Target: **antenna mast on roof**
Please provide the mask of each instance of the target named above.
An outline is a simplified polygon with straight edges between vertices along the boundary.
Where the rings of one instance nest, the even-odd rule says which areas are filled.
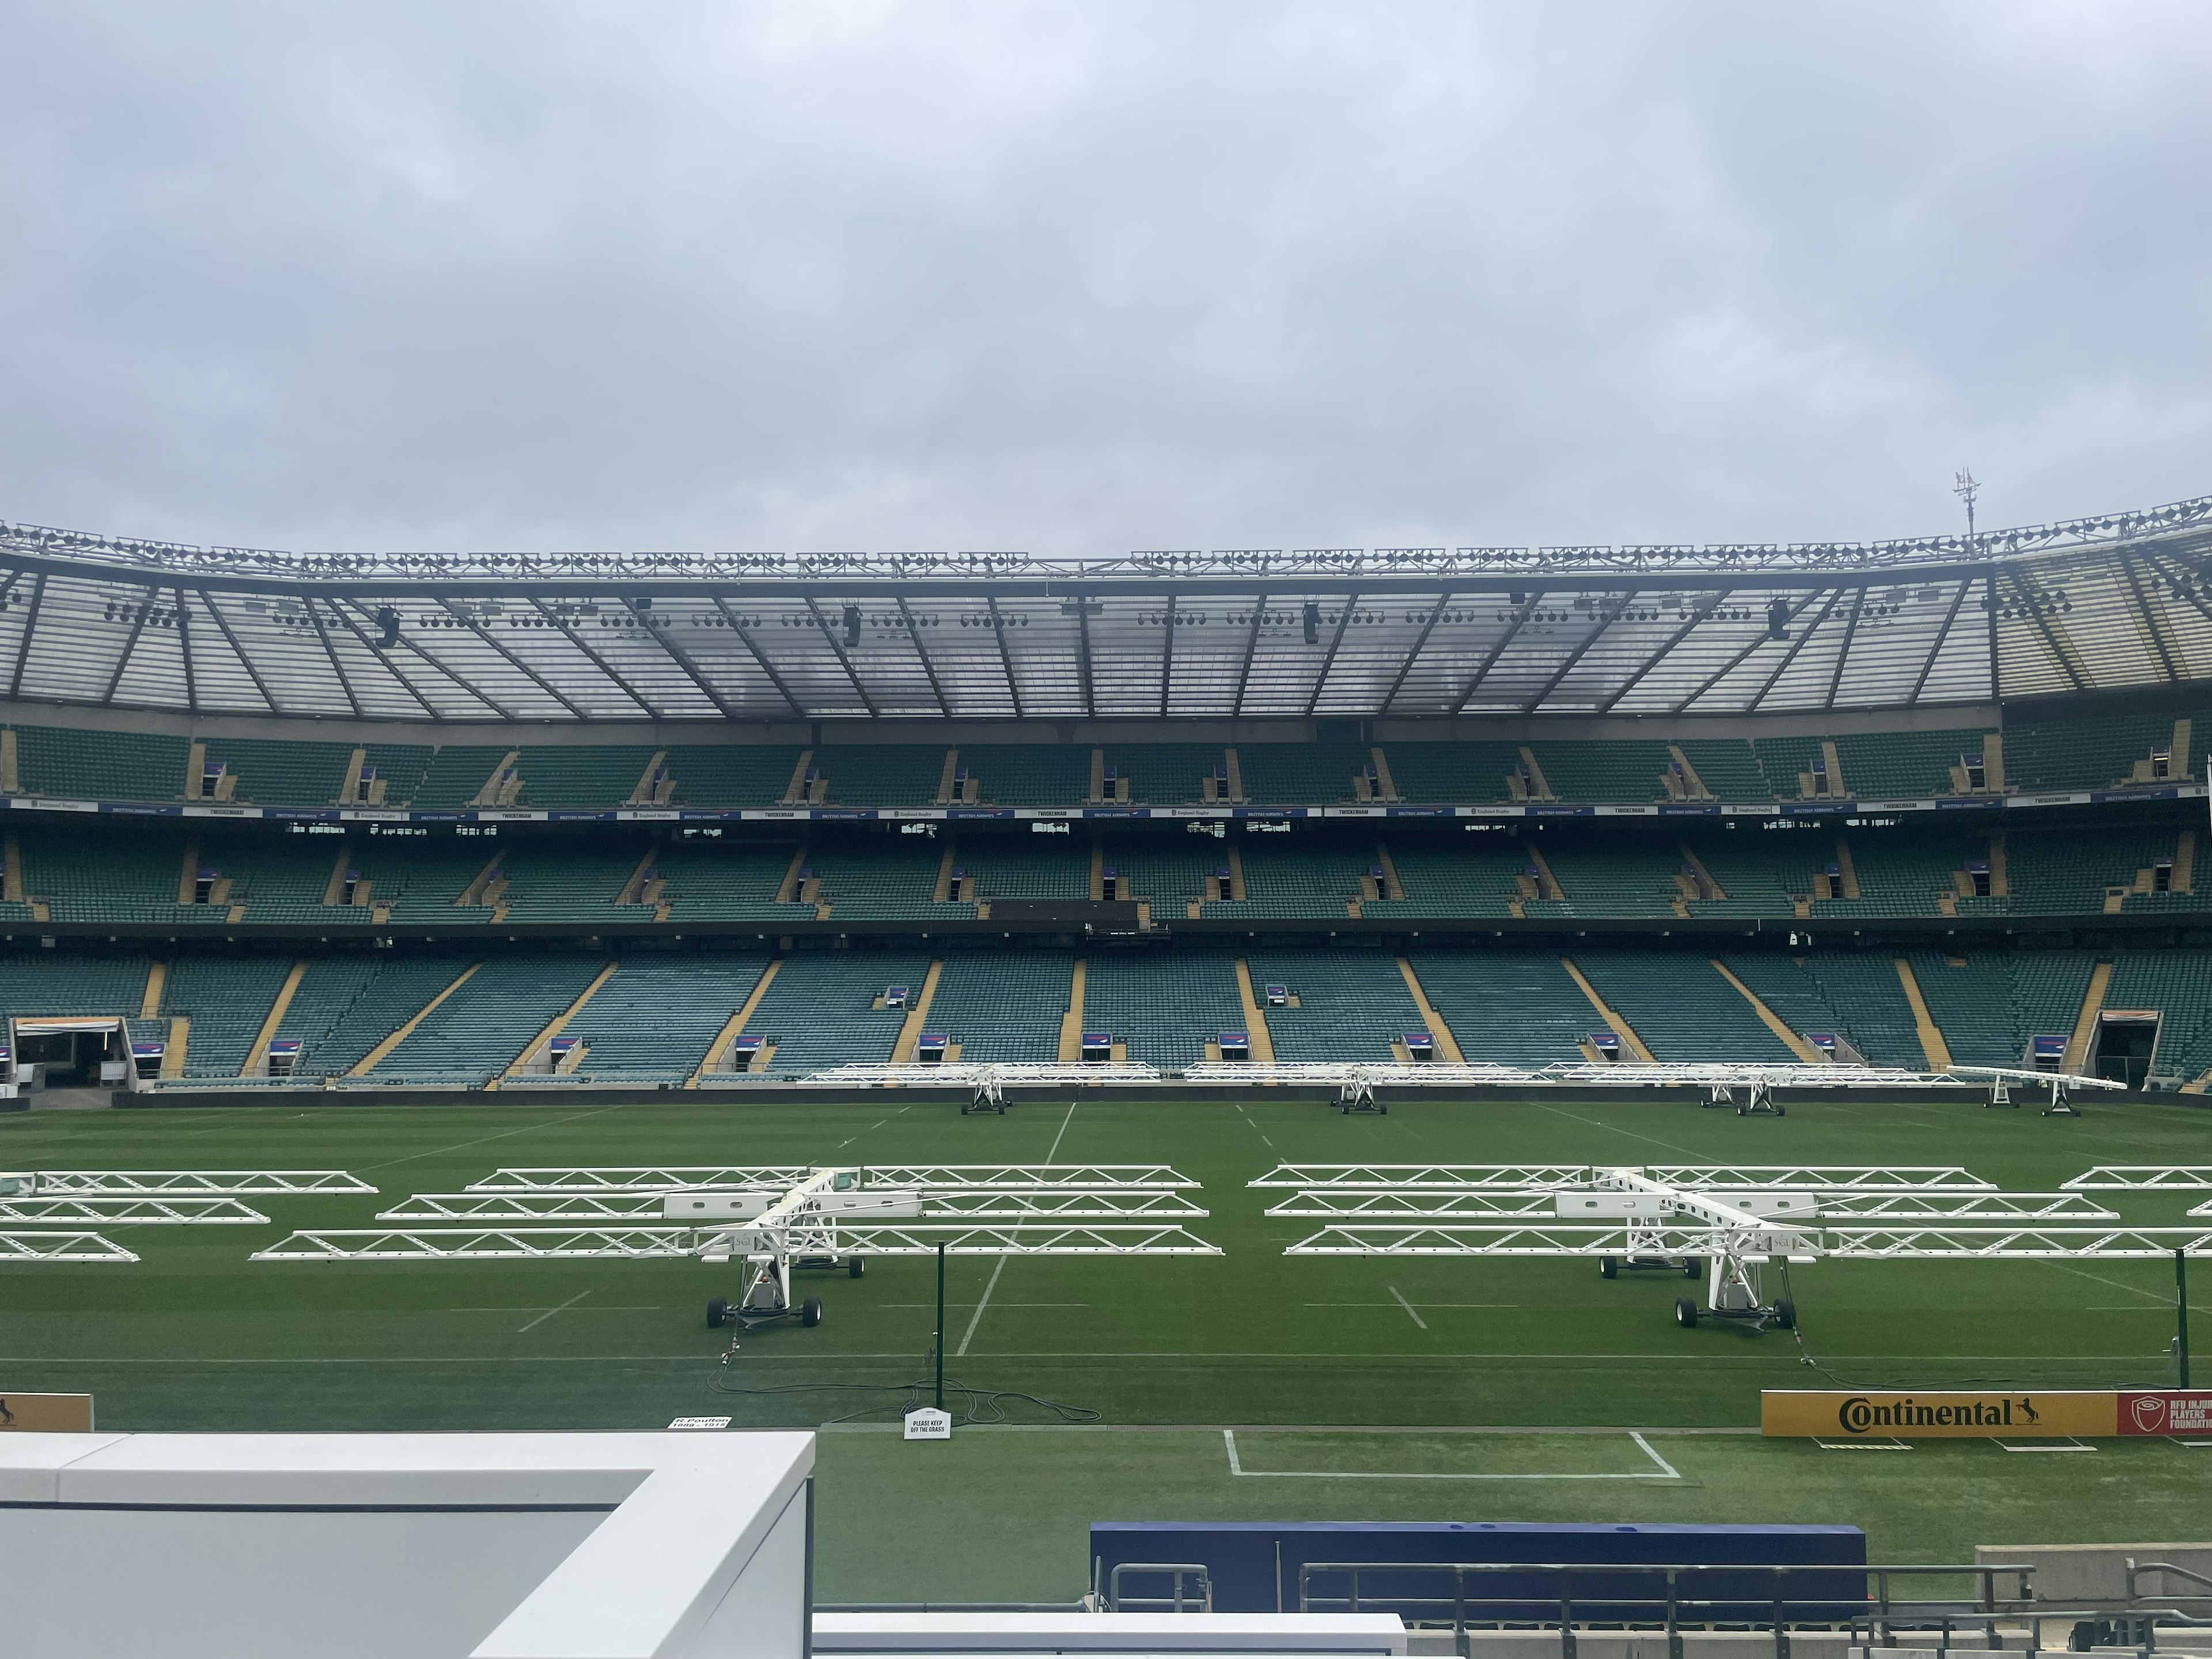
[[[1975,512],[1979,484],[1969,470],[1962,469],[1955,473],[1954,492],[1964,502],[1967,521],[1967,550],[1970,555],[1974,550],[1976,540]]]

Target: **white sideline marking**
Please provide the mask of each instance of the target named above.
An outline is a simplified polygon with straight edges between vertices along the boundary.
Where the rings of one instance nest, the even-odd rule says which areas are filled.
[[[979,1301],[954,1357],[964,1357],[987,1308],[1009,1257],[1000,1255],[981,1297]],[[1044,1162],[1052,1163],[1077,1110],[1077,1103],[1071,1103],[1062,1123]]]
[[[2044,1442],[2016,1443],[1996,1440],[1992,1443],[2007,1453],[2094,1453],[2099,1448],[2074,1437],[2063,1442]]]
[[[517,1334],[526,1333],[559,1312],[574,1306],[592,1293],[589,1289],[556,1307],[546,1310],[519,1329]]]
[[[1329,1471],[1251,1471],[1243,1468],[1233,1429],[1223,1429],[1222,1433],[1231,1476],[1243,1478],[1367,1479],[1394,1480],[1547,1481],[1558,1480],[1679,1480],[1683,1478],[1678,1470],[1661,1456],[1640,1431],[1630,1431],[1629,1437],[1662,1472],[1546,1474]]]
[[[1424,1331],[1429,1328],[1426,1322],[1397,1289],[1395,1285],[1387,1286],[1390,1293],[1417,1326]]]
[[[1875,1441],[1831,1442],[1815,1437],[1814,1444],[1824,1450],[1895,1452],[1909,1452],[1914,1449],[1911,1443],[1893,1437]]]

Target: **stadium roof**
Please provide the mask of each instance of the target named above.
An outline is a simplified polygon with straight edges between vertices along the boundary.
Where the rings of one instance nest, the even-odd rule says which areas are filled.
[[[1090,561],[998,553],[326,555],[179,546],[0,523],[0,666],[9,697],[94,707],[403,720],[1428,717],[1493,714],[1722,714],[1908,708],[2212,678],[2212,496],[2147,511],[1962,538],[1794,546],[1153,551]]]

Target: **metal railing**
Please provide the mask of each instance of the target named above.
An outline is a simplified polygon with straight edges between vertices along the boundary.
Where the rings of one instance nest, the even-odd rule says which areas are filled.
[[[1121,1563],[1109,1571],[1104,1601],[1106,1612],[1156,1611],[1212,1613],[1214,1592],[1209,1570],[1204,1564]],[[1125,1594],[1121,1587],[1125,1576],[1166,1577],[1170,1581],[1170,1594],[1164,1596],[1137,1596]],[[1193,1593],[1186,1595],[1186,1577],[1195,1581]]]
[[[2196,1590],[2174,1591],[2162,1589],[2154,1593],[2160,1601],[2166,1602],[2212,1602],[2212,1577],[2169,1563],[2153,1561],[2140,1561],[2126,1557],[2124,1565],[2127,1598],[2131,1605],[2140,1604],[2146,1597],[2137,1586],[2137,1576],[2156,1573],[2198,1587]]]
[[[1413,1622],[1440,1625],[1448,1619],[1455,1635],[1477,1626],[1555,1628],[1561,1633],[1561,1659],[1576,1659],[1577,1623],[1664,1632],[1670,1659],[1683,1659],[1682,1630],[1719,1626],[1771,1632],[1777,1659],[1790,1659],[1790,1633],[1794,1627],[1843,1628],[1887,1646],[1897,1629],[1938,1632],[1938,1647],[1949,1647],[1954,1631],[1978,1630],[1990,1647],[1997,1646],[1997,1621],[2051,1616],[2033,1596],[2033,1566],[1822,1564],[1481,1563],[1303,1563],[1298,1569],[1297,1607],[1300,1612],[1393,1611]],[[1948,1577],[1973,1581],[1979,1594],[1951,1597],[1901,1595],[1899,1581]],[[1449,1577],[1449,1595],[1412,1595],[1363,1587],[1363,1578]],[[1632,1595],[1584,1594],[1577,1584],[1641,1577],[1650,1587]],[[2000,1574],[2017,1578],[2020,1596],[1999,1596],[1995,1581]],[[1483,1594],[1490,1579],[1522,1580],[1507,1594]],[[1341,1576],[1342,1593],[1321,1593],[1313,1581]],[[1528,1581],[1548,1579],[1557,1587],[1547,1595]],[[1700,1578],[1720,1594],[1698,1594]],[[1838,1589],[1856,1580],[1856,1592]]]

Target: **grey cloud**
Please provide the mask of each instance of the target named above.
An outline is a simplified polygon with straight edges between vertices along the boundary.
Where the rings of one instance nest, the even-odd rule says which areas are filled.
[[[292,546],[1152,547],[1814,538],[1918,533],[1951,524],[1950,469],[1970,461],[1988,480],[1988,520],[2027,523],[2205,490],[2210,40],[2193,7],[1117,4],[33,8],[0,9],[12,89],[0,109],[0,515],[90,529]]]

